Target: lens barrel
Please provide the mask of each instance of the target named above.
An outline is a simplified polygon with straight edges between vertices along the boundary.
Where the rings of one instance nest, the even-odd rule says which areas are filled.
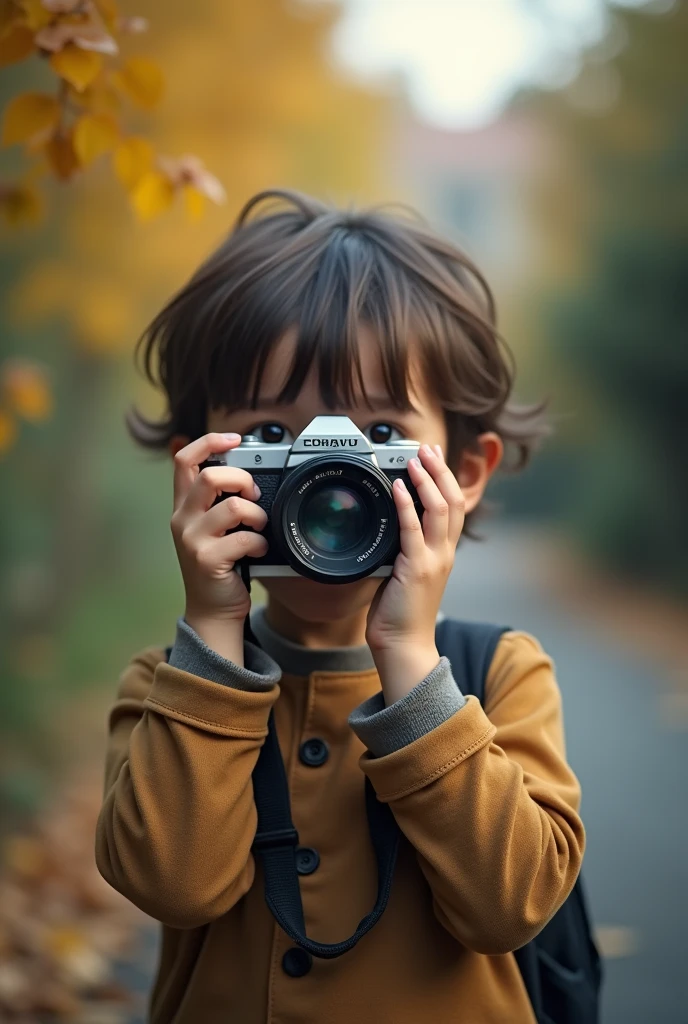
[[[282,547],[287,562],[301,575],[325,583],[351,582],[369,575],[381,566],[392,562],[399,543],[398,522],[390,483],[385,475],[367,459],[350,456],[328,455],[311,459],[290,471],[278,489],[272,510],[273,535]]]

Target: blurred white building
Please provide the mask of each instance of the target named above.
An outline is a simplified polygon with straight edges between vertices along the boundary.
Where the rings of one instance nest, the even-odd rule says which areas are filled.
[[[499,119],[484,127],[467,131],[449,131],[425,124],[410,116],[401,121],[392,158],[396,173],[417,208],[437,227],[460,243],[476,261],[500,296],[505,300],[533,274],[538,258],[537,226],[532,207],[534,188],[549,164],[549,148],[541,124],[528,114],[507,112]]]

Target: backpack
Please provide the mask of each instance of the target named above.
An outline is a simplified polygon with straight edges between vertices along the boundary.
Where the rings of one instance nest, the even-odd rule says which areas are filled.
[[[572,890],[563,904],[537,936],[514,953],[537,1020],[539,1024],[599,1024],[602,969],[601,958],[594,942],[582,877],[580,873]],[[474,694],[483,705],[485,682],[496,647],[502,634],[507,628],[484,623],[464,622],[444,619],[437,624],[436,639],[438,651],[448,657],[456,679],[461,681],[461,691],[465,694]]]
[[[365,799],[369,829],[378,867],[378,895],[373,909],[361,920],[355,932],[347,939],[330,945],[307,938],[295,854],[300,839],[291,819],[288,785],[271,710],[268,723],[268,731],[252,776],[258,823],[252,850],[263,866],[266,904],[279,925],[299,947],[322,959],[336,958],[351,949],[378,921],[388,903],[401,833],[389,805],[379,802],[369,778],[365,777]],[[598,1024],[602,973],[601,960],[593,938],[580,873],[570,894],[536,938],[514,952],[538,1024]],[[448,658],[464,695],[473,694],[483,703],[485,682],[499,638],[509,627],[445,619],[436,624],[437,651]],[[247,638],[256,643],[247,619]]]

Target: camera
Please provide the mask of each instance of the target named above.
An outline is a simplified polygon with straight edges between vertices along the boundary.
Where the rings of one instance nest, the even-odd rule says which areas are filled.
[[[203,466],[219,464],[247,469],[262,492],[258,502],[268,514],[268,524],[262,532],[268,542],[268,552],[260,558],[247,558],[250,577],[302,576],[324,583],[347,583],[369,576],[389,576],[399,549],[399,525],[391,486],[397,477],[403,477],[422,522],[423,505],[408,475],[408,461],[417,455],[419,443],[411,440],[396,440],[374,445],[347,416],[316,416],[292,443],[266,443],[253,435],[244,435],[239,446],[209,459]],[[231,531],[251,529],[243,524]]]

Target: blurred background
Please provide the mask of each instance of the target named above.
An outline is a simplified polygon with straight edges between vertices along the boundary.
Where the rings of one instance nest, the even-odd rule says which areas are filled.
[[[157,413],[162,405],[132,365],[133,345],[152,314],[226,232],[241,205],[259,188],[288,185],[340,203],[403,200],[466,247],[494,286],[501,329],[517,356],[520,398],[548,397],[556,432],[526,474],[492,487],[500,512],[482,528],[487,542],[464,544],[444,604],[448,614],[501,621],[534,632],[555,660],[564,700],[569,757],[581,780],[588,842],[584,873],[606,970],[605,1024],[685,1024],[688,1020],[683,918],[688,858],[685,795],[688,712],[688,473],[688,3],[567,0],[234,0],[98,1],[6,0],[0,15],[0,100],[4,113],[1,172],[0,502],[0,1020],[98,1022],[141,1021],[156,954],[156,928],[107,889],[92,864],[93,829],[101,794],[107,710],[123,666],[142,646],[171,643],[184,598],[169,531],[170,465],[134,449],[122,422],[130,402]]]

